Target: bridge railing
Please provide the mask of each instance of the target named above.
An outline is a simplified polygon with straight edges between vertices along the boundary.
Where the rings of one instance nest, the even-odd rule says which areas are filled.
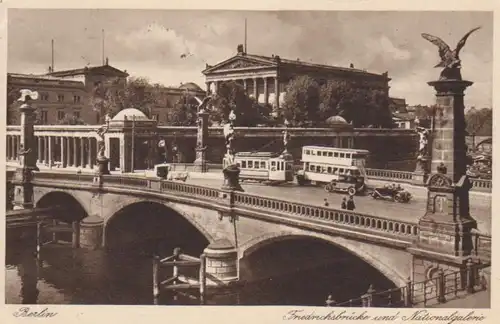
[[[418,225],[415,223],[393,220],[392,219],[341,210],[337,210],[329,207],[313,206],[305,204],[258,196],[245,193],[235,193],[234,200],[235,207],[244,206],[242,207],[256,208],[260,210],[267,210],[280,213],[280,214],[296,216],[331,223],[353,227],[360,229],[382,232],[386,235],[388,234],[396,236],[413,237],[418,235]]]
[[[328,306],[345,307],[411,307],[416,305],[425,307],[446,302],[446,300],[457,298],[465,291],[483,290],[487,289],[487,284],[480,270],[490,266],[488,264],[474,264],[465,270],[461,270],[445,273],[437,273],[436,277],[417,282],[408,281],[406,285],[401,287],[389,289],[377,292],[371,286],[367,292],[358,298],[351,299],[340,303],[329,303]]]
[[[367,176],[370,179],[400,183],[417,184],[414,182],[415,178],[415,172],[393,170],[379,169],[365,168]],[[470,179],[472,183],[472,191],[487,192],[491,193],[492,189],[492,181],[485,179]],[[172,171],[194,171],[194,164],[182,163],[173,163],[171,164]],[[210,163],[206,165],[208,170],[222,170],[222,164]],[[302,165],[294,165],[294,170],[296,171],[301,169]],[[424,185],[424,183],[419,185]]]
[[[477,256],[481,259],[484,259],[491,260],[491,236],[486,234],[476,232],[476,233],[473,234],[474,245],[473,254]]]

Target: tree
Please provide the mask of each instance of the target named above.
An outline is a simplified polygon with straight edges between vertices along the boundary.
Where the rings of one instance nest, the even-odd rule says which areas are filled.
[[[287,86],[283,104],[283,113],[285,118],[293,125],[303,125],[307,123],[316,123],[320,115],[319,111],[320,101],[320,88],[318,83],[313,79],[308,76],[300,76],[291,80]]]
[[[93,89],[90,102],[96,112],[98,112],[100,117],[100,123],[104,123],[104,118],[106,114],[113,115],[122,110],[128,108],[135,108],[141,111],[150,118],[152,118],[151,113],[152,109],[158,102],[161,98],[161,89],[163,86],[159,84],[151,84],[146,78],[138,77],[131,77],[124,85],[119,78],[112,78],[102,82],[98,82]]]
[[[265,106],[259,105],[255,99],[249,97],[244,88],[239,84],[233,81],[229,81],[219,85],[218,90],[212,101],[213,109],[210,115],[210,119],[212,123],[222,123],[226,122],[228,116],[231,111],[234,111],[236,118],[235,125],[250,127],[267,122],[269,113],[269,108]]]
[[[320,87],[319,121],[323,121],[332,116],[339,115],[346,119],[346,121],[351,122],[354,127],[378,127],[393,128],[392,115],[389,106],[389,100],[387,94],[383,90],[373,89],[362,83],[358,83],[349,81],[341,81],[331,80]]]
[[[197,115],[197,111],[198,101],[187,91],[182,94],[169,112],[168,120],[168,124],[174,126],[192,126],[196,125]]]
[[[62,120],[58,120],[57,123],[59,125],[85,125],[85,123],[82,119],[77,117],[74,115],[70,115],[66,114],[64,118]]]
[[[19,97],[20,96],[19,89],[10,85],[9,79],[7,82],[6,100],[7,114],[6,118],[7,120],[7,125],[12,125],[19,124],[19,119],[18,121],[19,112],[15,110],[17,109],[16,108],[14,104]]]
[[[469,135],[472,136],[472,144],[475,149],[475,136],[492,136],[492,125],[493,121],[492,116],[492,109],[484,108],[479,110],[473,109],[469,110],[465,117],[466,123],[466,130]]]

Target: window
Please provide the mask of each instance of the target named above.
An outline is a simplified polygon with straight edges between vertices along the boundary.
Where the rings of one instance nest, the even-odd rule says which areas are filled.
[[[160,120],[160,114],[155,114],[154,117],[155,120],[158,121]]]
[[[246,161],[242,161],[242,168],[246,168],[247,166],[247,165]]]
[[[43,124],[47,124],[48,120],[48,112],[46,111],[41,111],[41,121]]]
[[[333,152],[328,152],[328,157],[333,157]]]
[[[75,111],[74,110],[73,115],[75,118],[80,118],[81,116],[81,112],[79,111]]]
[[[320,173],[321,171],[321,166],[316,166],[316,172]]]
[[[65,112],[61,110],[57,111],[57,119],[59,120],[63,120],[65,116]]]
[[[351,154],[350,153],[346,153],[345,157],[347,158],[351,158]]]
[[[276,167],[276,162],[275,161],[271,161],[271,165],[272,167]],[[306,164],[306,169],[308,165],[309,164]]]
[[[310,169],[309,167],[310,171],[312,171],[313,172],[315,168],[314,165],[310,165]]]
[[[80,96],[76,96],[76,94],[73,98],[74,103],[80,103],[81,101],[81,97]]]
[[[340,158],[344,158],[345,154],[344,153],[340,153]]]
[[[334,167],[333,170],[333,174],[338,174],[338,168]]]
[[[305,155],[310,155],[310,153],[311,155],[310,150],[305,150]]]
[[[255,169],[259,169],[259,161],[255,161],[254,163],[254,167]]]
[[[261,161],[260,164],[260,168],[265,169],[266,167],[266,162],[265,161]]]
[[[248,168],[253,168],[253,161],[248,161]]]
[[[339,153],[338,152],[334,152],[334,157],[336,157],[337,158]]]
[[[49,95],[45,93],[41,94],[41,101],[49,101]]]
[[[58,102],[64,102],[64,95],[58,95]]]
[[[324,151],[322,152],[322,156],[327,156],[328,154],[328,152]]]
[[[327,170],[327,171],[330,175],[332,172],[332,167],[328,167]]]

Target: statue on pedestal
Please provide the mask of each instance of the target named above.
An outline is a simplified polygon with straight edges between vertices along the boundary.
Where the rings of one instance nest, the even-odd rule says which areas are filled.
[[[110,174],[109,169],[108,162],[109,164],[109,159],[105,155],[105,135],[109,130],[109,123],[111,119],[107,114],[105,120],[106,124],[100,127],[96,132],[99,137],[97,141],[98,147],[98,152],[96,162],[97,160],[98,169],[96,173],[99,175],[105,175]]]
[[[239,182],[239,175],[240,171],[235,161],[235,155],[233,147],[234,133],[234,129],[233,125],[236,118],[234,111],[231,111],[228,118],[228,123],[224,124],[223,132],[227,151],[223,159],[223,166],[224,180],[223,189],[238,191],[243,191]]]
[[[459,57],[459,53],[464,46],[469,36],[474,32],[482,27],[476,27],[465,34],[462,38],[458,43],[454,51],[450,48],[443,40],[438,37],[425,33],[421,34],[423,38],[429,41],[435,45],[439,47],[439,53],[441,60],[435,67],[440,67],[445,68],[441,71],[440,80],[462,80],[460,71],[461,67],[461,61]]]

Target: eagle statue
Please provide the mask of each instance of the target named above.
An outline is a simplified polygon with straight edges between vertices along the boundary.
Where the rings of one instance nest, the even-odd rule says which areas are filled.
[[[20,91],[21,95],[18,100],[18,101],[26,103],[31,100],[37,100],[38,98],[38,92],[27,89],[23,89],[21,90]]]
[[[443,68],[440,79],[443,80],[451,80],[449,79],[461,80],[461,76],[460,72],[461,66],[461,61],[459,57],[459,53],[464,46],[469,36],[474,32],[482,27],[476,27],[465,34],[457,44],[456,48],[452,50],[449,45],[444,42],[441,38],[429,34],[423,33],[421,35],[422,37],[435,45],[439,48],[439,54],[441,61],[435,66],[436,68],[440,67]]]

